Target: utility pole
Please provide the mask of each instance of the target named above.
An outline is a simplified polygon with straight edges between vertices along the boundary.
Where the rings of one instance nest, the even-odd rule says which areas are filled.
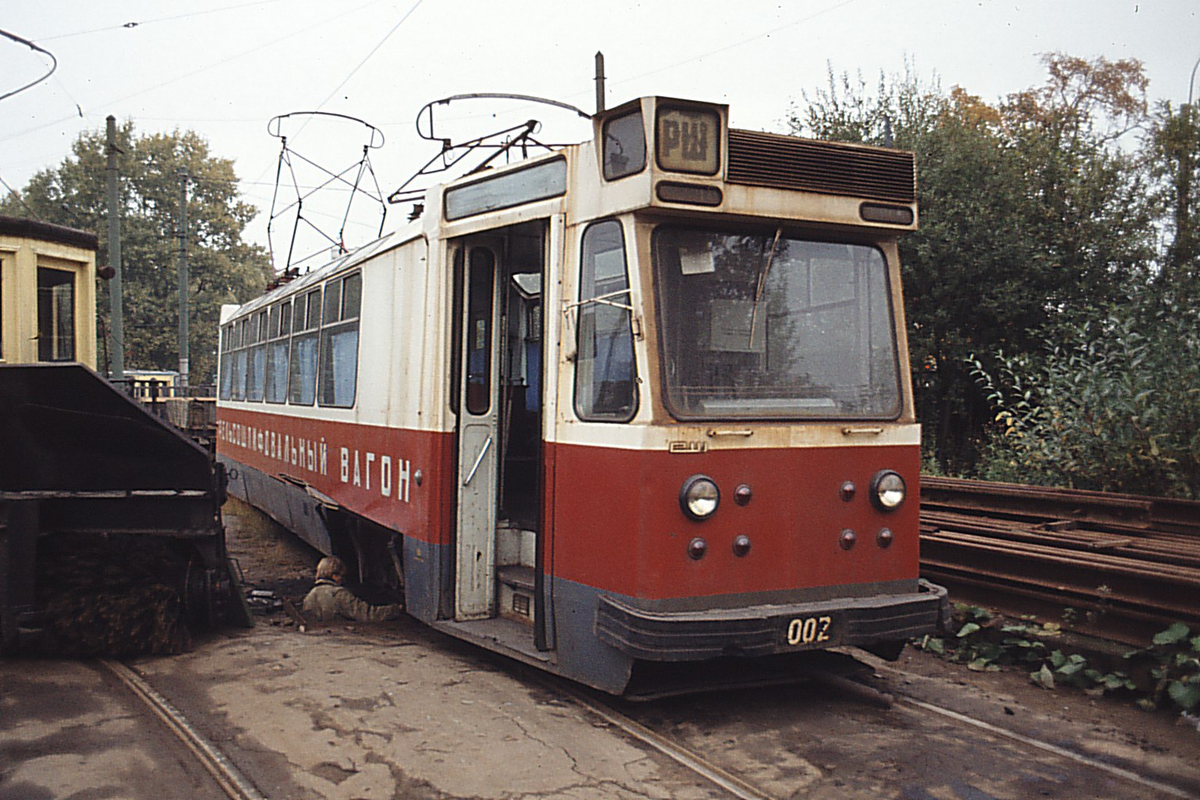
[[[120,220],[121,211],[119,195],[117,158],[119,151],[116,142],[116,118],[109,114],[106,129],[107,217],[109,266],[115,271],[109,283],[110,299],[110,321],[109,328],[112,341],[111,351],[112,355],[111,380],[124,381],[124,364],[123,309],[122,304]]]
[[[188,242],[187,193],[188,175],[181,167],[178,171],[180,192],[178,226],[179,247],[178,260],[179,324],[179,362],[180,384],[183,388],[188,386],[189,372],[189,309],[187,243]]]

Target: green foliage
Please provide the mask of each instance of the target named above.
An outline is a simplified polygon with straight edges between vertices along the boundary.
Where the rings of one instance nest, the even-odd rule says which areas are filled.
[[[1200,498],[1200,305],[1179,303],[1147,292],[1139,301],[1080,322],[1067,322],[1045,328],[1043,351],[1009,356],[999,350],[991,367],[978,358],[967,359],[972,373],[995,412],[978,475],[988,479],[1099,490]]]
[[[1148,709],[1160,707],[1165,697],[1187,712],[1200,708],[1200,635],[1194,635],[1187,625],[1177,622],[1154,636],[1150,647],[1127,654],[1126,658],[1134,662],[1150,663],[1150,673],[1155,682],[1150,695],[1138,702],[1143,707]]]
[[[1171,242],[1163,259],[1159,282],[1164,285],[1186,288],[1188,294],[1195,296],[1200,285],[1200,211],[1200,111],[1194,106],[1175,109],[1168,103],[1161,103],[1150,120],[1145,143],[1145,164],[1154,180],[1154,198],[1165,218],[1164,225],[1170,232]]]
[[[174,369],[178,366],[177,216],[180,192],[179,170],[190,176],[188,192],[191,383],[200,384],[214,382],[217,327],[220,304],[246,301],[262,291],[272,272],[263,249],[243,242],[243,232],[257,211],[240,199],[232,161],[211,156],[206,141],[194,132],[137,135],[131,122],[118,126],[121,211],[122,287],[127,368]],[[3,213],[26,216],[96,232],[100,237],[99,265],[108,263],[105,132],[95,131],[83,135],[73,144],[72,153],[59,167],[37,173],[23,191],[20,203],[12,199],[0,207]],[[109,330],[109,282],[101,282],[97,299],[100,335]],[[107,361],[108,341],[100,342],[101,359]]]
[[[1062,634],[1057,623],[1040,623],[1027,619],[1016,621],[1005,620],[982,608],[955,604],[955,618],[961,623],[952,642],[928,636],[913,643],[919,648],[964,666],[973,671],[996,671],[1008,666],[1029,669],[1030,681],[1046,690],[1068,685],[1095,695],[1118,692],[1139,697],[1136,704],[1148,710],[1159,708],[1166,699],[1185,712],[1200,708],[1200,635],[1194,635],[1187,625],[1178,622],[1154,636],[1150,647],[1128,653],[1123,657],[1131,663],[1131,669],[1105,671],[1092,664],[1086,656],[1059,648],[1052,649],[1046,644]],[[1133,677],[1135,669],[1144,678],[1147,674],[1153,681],[1148,688]]]

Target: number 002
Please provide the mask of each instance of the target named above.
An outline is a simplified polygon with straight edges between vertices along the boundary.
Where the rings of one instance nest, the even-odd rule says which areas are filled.
[[[829,630],[831,623],[831,617],[827,616],[818,617],[798,618],[791,621],[787,631],[787,641],[789,645],[797,645],[828,641],[830,639]]]

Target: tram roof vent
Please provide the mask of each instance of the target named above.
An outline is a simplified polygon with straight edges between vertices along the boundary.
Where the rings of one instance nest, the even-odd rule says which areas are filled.
[[[914,203],[916,198],[915,159],[911,152],[806,139],[784,135],[733,129],[728,132],[728,160],[727,179],[730,183],[808,191],[901,203]]]

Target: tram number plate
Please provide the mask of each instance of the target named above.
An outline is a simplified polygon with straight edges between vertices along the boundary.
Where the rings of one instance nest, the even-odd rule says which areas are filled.
[[[815,645],[832,641],[833,637],[833,618],[827,615],[821,616],[798,617],[791,619],[788,623],[784,633],[786,642],[789,646],[798,647],[809,645]]]

